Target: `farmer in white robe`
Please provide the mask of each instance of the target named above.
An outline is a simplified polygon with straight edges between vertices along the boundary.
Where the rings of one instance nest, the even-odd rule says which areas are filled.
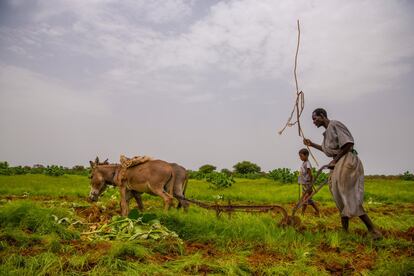
[[[348,231],[349,222],[349,218],[358,217],[363,221],[367,228],[374,238],[381,238],[380,232],[376,230],[373,224],[363,207],[364,189],[364,173],[363,166],[354,148],[354,140],[350,132],[346,126],[338,121],[328,119],[326,111],[321,108],[317,108],[312,114],[313,122],[318,128],[322,126],[327,130],[323,134],[324,138],[321,146],[308,139],[304,139],[304,144],[315,148],[324,152],[329,157],[334,159],[328,164],[331,170],[329,186],[332,195],[337,207],[340,212],[342,226],[345,231]]]

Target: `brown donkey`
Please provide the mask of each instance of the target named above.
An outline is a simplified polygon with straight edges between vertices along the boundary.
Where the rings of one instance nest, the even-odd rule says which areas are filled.
[[[122,181],[119,178],[119,173],[122,167],[118,164],[105,164],[99,163],[99,158],[94,162],[90,161],[92,171],[91,176],[91,189],[89,197],[91,201],[96,201],[108,185],[115,185],[120,188],[121,198],[121,215],[128,215],[128,203],[131,198],[134,197],[140,210],[144,209],[143,208],[142,200],[140,195],[145,192],[153,195],[157,195],[163,198],[165,209],[169,208],[172,202],[172,197],[167,191],[171,191],[171,185],[173,185],[173,193],[180,197],[184,196],[187,180],[187,173],[184,168],[176,164],[170,164],[164,161],[158,160],[152,160],[134,167],[128,168]],[[188,203],[179,199],[181,205],[187,210]]]

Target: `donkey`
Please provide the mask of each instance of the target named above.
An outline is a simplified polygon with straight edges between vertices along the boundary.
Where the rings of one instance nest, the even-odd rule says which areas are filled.
[[[165,192],[170,190],[172,184],[173,186],[173,191],[180,203],[178,207],[183,206],[186,211],[189,203],[183,200],[187,182],[187,173],[185,169],[177,164],[169,164],[160,160],[149,161],[127,170],[125,183],[120,183],[117,181],[121,166],[118,164],[105,164],[99,163],[98,157],[94,162],[90,161],[92,171],[91,176],[91,189],[89,197],[91,201],[96,201],[108,185],[119,186],[121,193],[121,213],[125,216],[128,212],[128,203],[132,197],[134,197],[140,210],[143,210],[141,195],[144,192],[162,197],[164,201],[166,210],[170,206],[172,199],[171,195]]]

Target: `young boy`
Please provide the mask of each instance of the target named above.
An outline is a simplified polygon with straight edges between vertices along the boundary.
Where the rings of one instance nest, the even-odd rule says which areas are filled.
[[[309,196],[312,192],[312,184],[313,178],[311,169],[312,169],[310,162],[308,160],[309,155],[309,151],[305,148],[304,148],[299,151],[299,156],[302,161],[303,161],[302,165],[300,169],[300,173],[298,181],[302,185],[302,189],[304,197]],[[315,202],[311,199],[309,199],[303,204],[302,211],[302,215],[304,215],[306,210],[307,206],[310,205],[314,208],[315,212],[316,215],[319,216],[319,211],[317,207]]]

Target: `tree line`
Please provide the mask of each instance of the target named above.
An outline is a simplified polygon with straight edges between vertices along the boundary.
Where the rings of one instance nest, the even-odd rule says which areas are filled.
[[[225,168],[218,171],[216,166],[209,164],[202,165],[198,170],[188,170],[189,178],[192,179],[205,180],[211,184],[213,188],[230,187],[235,182],[234,178],[256,179],[261,178],[268,178],[283,183],[296,183],[299,172],[288,168],[277,168],[264,173],[259,165],[249,161],[242,161],[235,164],[232,170]],[[19,166],[11,167],[7,161],[0,162],[0,175],[43,174],[53,176],[60,176],[66,174],[88,176],[90,173],[90,168],[79,165],[74,166],[71,168],[55,165],[51,165],[45,166],[41,164],[36,164],[32,166]],[[400,179],[408,181],[414,181],[414,176],[411,172],[407,171],[401,174],[385,176],[386,175],[377,175],[367,176],[367,178],[376,179]],[[325,181],[328,177],[327,173],[322,173],[317,180],[317,184]],[[313,174],[316,175],[316,169],[313,169]]]
[[[3,161],[5,162],[0,162],[0,175],[12,175],[35,174],[43,174],[51,176],[61,176],[65,174],[80,175],[88,176],[90,172],[90,169],[86,167],[79,165],[74,166],[71,168],[55,165],[51,165],[45,166],[41,164],[36,164],[32,166],[19,166],[11,167],[7,161]]]

